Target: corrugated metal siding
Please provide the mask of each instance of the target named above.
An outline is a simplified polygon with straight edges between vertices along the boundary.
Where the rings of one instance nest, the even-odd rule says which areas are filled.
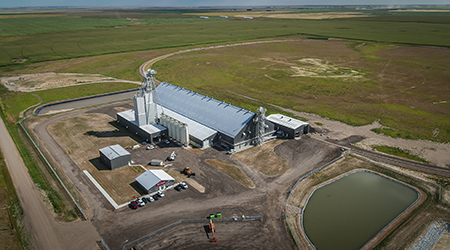
[[[108,146],[101,149],[99,151],[109,159],[112,160],[121,156],[128,155],[130,155],[131,154],[119,145],[118,144],[116,145]]]
[[[177,113],[182,114],[188,118],[220,132],[234,138],[253,117],[255,113],[214,99],[165,82],[162,82],[157,88],[157,90],[162,106],[172,110]]]

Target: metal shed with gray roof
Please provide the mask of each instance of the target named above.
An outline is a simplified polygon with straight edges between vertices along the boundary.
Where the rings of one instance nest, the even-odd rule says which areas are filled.
[[[131,160],[131,154],[122,147],[120,145],[116,144],[116,145],[109,146],[99,149],[100,155],[100,159],[112,170],[123,166],[128,164]]]
[[[164,171],[165,170],[158,169],[156,170],[147,170],[142,174],[135,179],[136,181],[148,194],[159,191],[162,191],[171,186],[175,184],[174,183],[175,179]]]

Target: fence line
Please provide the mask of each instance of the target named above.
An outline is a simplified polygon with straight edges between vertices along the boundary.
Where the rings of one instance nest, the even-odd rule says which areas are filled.
[[[200,218],[196,219],[181,219],[168,225],[150,233],[124,245],[121,249],[123,250],[128,249],[140,243],[145,241],[158,234],[162,233],[171,229],[181,224],[207,223],[209,223],[209,219],[205,218]],[[234,222],[257,221],[263,221],[262,216],[252,216],[240,217],[234,216],[236,217],[226,218],[217,218],[213,219],[214,223],[221,222]]]
[[[55,169],[49,162],[42,152],[39,147],[32,138],[28,132],[19,120],[19,124],[30,140],[34,146],[38,151],[40,155],[44,160],[48,166],[49,166],[53,173],[57,178],[60,183],[63,187],[74,203],[82,214],[85,219],[87,220],[88,218],[86,214],[79,204],[75,199],[62,180],[58,174]]]
[[[102,237],[101,236],[101,241],[106,250],[110,250],[110,249]]]

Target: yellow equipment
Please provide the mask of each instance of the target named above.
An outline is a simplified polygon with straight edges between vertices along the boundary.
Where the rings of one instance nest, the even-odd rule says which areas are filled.
[[[188,177],[195,176],[195,173],[192,172],[189,167],[185,167],[183,171],[181,172],[184,174],[188,176]]]

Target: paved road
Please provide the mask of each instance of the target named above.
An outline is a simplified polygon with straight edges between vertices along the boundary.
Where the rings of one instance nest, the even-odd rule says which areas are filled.
[[[95,249],[96,242],[100,237],[93,226],[89,221],[79,221],[71,223],[56,222],[54,217],[42,200],[41,194],[34,184],[23,161],[10,136],[2,119],[0,119],[0,146],[4,155],[5,161],[12,178],[17,193],[24,212],[24,221],[32,235],[34,243],[37,249]]]
[[[68,100],[59,102],[52,104],[47,104],[35,110],[36,115],[48,114],[71,110],[73,109],[82,108],[105,104],[133,98],[137,90],[126,90],[121,92],[109,93],[100,95],[91,97],[92,96],[80,98],[73,100]]]

